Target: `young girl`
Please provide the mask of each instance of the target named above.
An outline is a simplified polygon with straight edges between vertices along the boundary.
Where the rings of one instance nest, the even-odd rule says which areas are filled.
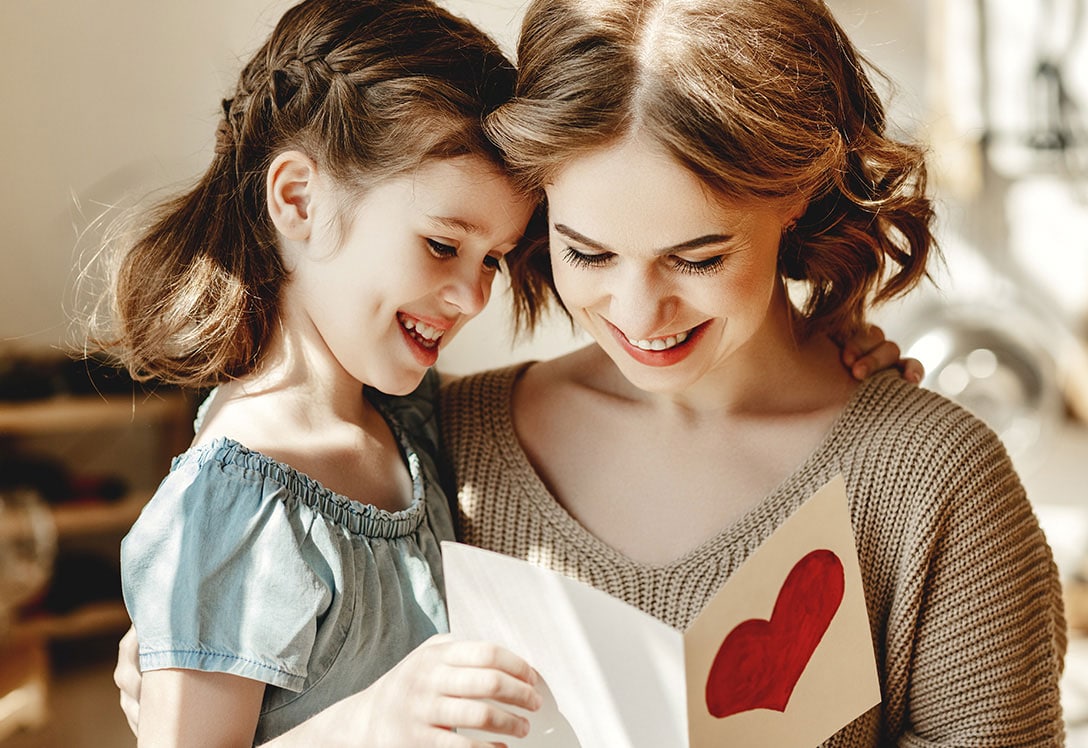
[[[119,265],[112,301],[118,332],[113,346],[135,375],[194,387],[217,386],[200,411],[193,447],[179,457],[122,545],[123,590],[138,635],[144,680],[139,745],[246,745],[275,738],[336,700],[363,691],[353,703],[362,731],[350,737],[370,745],[473,745],[448,728],[483,728],[499,735],[524,735],[528,723],[507,707],[535,708],[534,673],[524,662],[492,646],[430,638],[447,630],[438,543],[454,535],[435,460],[434,365],[440,347],[485,306],[500,260],[522,237],[532,207],[509,184],[495,150],[481,134],[480,118],[510,95],[514,71],[487,36],[426,0],[307,0],[290,9],[242,72],[233,97],[225,101],[214,161],[196,188],[159,207]]]

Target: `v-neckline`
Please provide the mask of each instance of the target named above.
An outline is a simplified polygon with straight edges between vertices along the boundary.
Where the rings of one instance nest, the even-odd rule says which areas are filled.
[[[544,482],[519,440],[514,420],[514,392],[518,381],[535,362],[530,361],[505,368],[500,379],[499,406],[492,411],[493,421],[501,446],[498,451],[513,473],[529,484],[524,494],[539,514],[563,536],[574,539],[592,556],[606,559],[616,567],[636,570],[645,574],[665,574],[704,563],[709,559],[718,558],[730,548],[743,547],[751,551],[808,498],[798,487],[813,484],[813,474],[819,479],[818,485],[832,477],[837,470],[828,460],[851,413],[879,375],[871,377],[856,388],[816,446],[796,469],[734,522],[671,561],[661,564],[644,563],[633,559],[593,534],[569,512]]]

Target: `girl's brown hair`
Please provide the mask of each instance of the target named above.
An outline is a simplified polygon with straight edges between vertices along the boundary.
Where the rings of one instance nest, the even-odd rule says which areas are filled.
[[[822,0],[536,0],[527,7],[518,50],[518,83],[515,98],[489,115],[485,126],[524,188],[540,191],[572,158],[609,145],[636,131],[649,135],[723,198],[736,200],[806,197],[808,209],[780,243],[780,275],[805,284],[801,333],[849,334],[861,325],[869,302],[885,300],[914,286],[925,273],[926,258],[933,245],[931,204],[926,195],[926,169],[922,150],[887,136],[884,106],[862,67],[862,59]],[[557,299],[545,242],[509,257],[519,326],[531,329],[551,300]]]
[[[201,388],[249,373],[257,366],[278,319],[280,290],[287,276],[277,248],[276,232],[265,209],[265,174],[275,155],[291,148],[305,151],[349,191],[363,190],[381,179],[407,172],[429,159],[478,154],[501,166],[500,154],[482,133],[481,118],[512,95],[514,69],[493,41],[475,27],[426,0],[306,0],[288,10],[242,72],[232,96],[224,101],[213,162],[194,188],[155,207],[120,259],[108,301],[114,333],[95,342],[123,362],[135,377]]]

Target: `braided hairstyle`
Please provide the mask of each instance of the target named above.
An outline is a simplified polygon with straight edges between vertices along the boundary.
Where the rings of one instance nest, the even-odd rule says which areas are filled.
[[[287,276],[277,246],[277,234],[265,207],[265,173],[276,155],[292,148],[305,152],[350,193],[361,191],[380,180],[406,172],[429,160],[475,154],[501,166],[500,156],[481,131],[481,118],[511,96],[514,68],[491,39],[475,27],[426,0],[305,0],[287,11],[241,73],[233,95],[223,101],[213,161],[195,187],[153,208],[118,262],[106,301],[114,330],[93,342],[122,361],[137,380],[152,380],[200,388],[244,375],[256,369],[278,318],[280,290]]]

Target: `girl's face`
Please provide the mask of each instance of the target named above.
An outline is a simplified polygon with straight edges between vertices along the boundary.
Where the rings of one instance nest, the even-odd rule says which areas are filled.
[[[533,207],[515,192],[504,174],[482,158],[467,156],[427,163],[413,173],[381,182],[367,192],[338,229],[335,221],[316,221],[311,241],[311,248],[292,271],[292,282],[320,342],[355,379],[390,394],[403,394],[415,389],[427,369],[435,364],[441,347],[486,306],[502,257],[519,242]]]
[[[660,149],[635,137],[571,161],[547,188],[551,262],[558,293],[578,324],[588,331],[630,382],[644,391],[667,393],[683,392],[752,347],[776,305],[786,303],[777,274],[778,246],[785,224],[803,209],[803,202],[724,203],[716,199],[693,174]]]

